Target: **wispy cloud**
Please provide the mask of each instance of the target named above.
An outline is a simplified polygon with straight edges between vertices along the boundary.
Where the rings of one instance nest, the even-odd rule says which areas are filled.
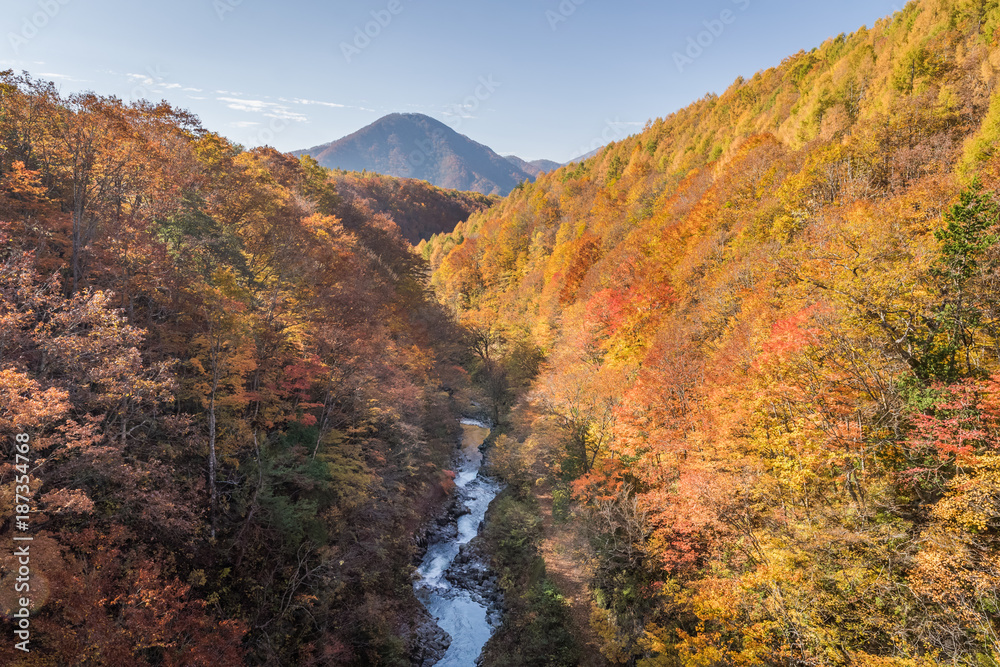
[[[473,119],[479,118],[462,106],[456,104],[456,106],[448,108],[440,112],[445,116],[450,118]]]
[[[164,90],[175,90],[184,88],[180,83],[170,83],[163,81],[159,74],[155,77],[148,74],[127,73],[125,76],[133,82],[149,87]]]
[[[225,103],[231,109],[250,112],[261,112],[272,104],[258,100],[253,100],[225,97],[219,97],[217,100]]]
[[[365,107],[355,106],[338,103],[300,98],[294,98],[290,99],[282,98],[277,98],[282,102],[307,106],[314,105],[337,109],[350,109],[368,111],[374,111],[374,109],[370,109]]]
[[[157,82],[153,77],[147,74],[127,73],[125,75],[130,81],[143,84],[144,85],[152,85]]]
[[[303,105],[315,105],[324,106],[332,108],[346,108],[346,105],[335,103],[298,98],[290,99],[279,98],[280,101],[285,102]]]
[[[16,69],[20,69],[29,66],[43,66],[47,63],[43,61],[32,61],[18,60],[0,59],[0,66]]]
[[[305,115],[291,110],[290,108],[283,104],[259,100],[229,97],[217,97],[217,101],[223,102],[229,109],[251,113],[260,113],[266,117],[301,122],[309,120]]]

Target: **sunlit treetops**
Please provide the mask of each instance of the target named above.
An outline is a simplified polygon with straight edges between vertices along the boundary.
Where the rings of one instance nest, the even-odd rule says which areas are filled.
[[[594,630],[614,665],[983,665],[996,663],[1000,577],[995,490],[997,473],[997,379],[1000,375],[1000,234],[997,87],[1000,82],[1000,9],[995,2],[925,0],[852,35],[842,35],[660,120],[586,161],[544,176],[422,247],[440,299],[468,325],[491,330],[493,378],[521,367],[527,350],[543,358],[540,374],[513,409],[510,439],[504,441],[504,461],[520,461],[573,492],[593,551]]]
[[[32,516],[32,658],[39,664],[307,664],[311,661],[364,664],[403,659],[407,654],[407,625],[420,607],[409,592],[415,533],[424,514],[442,500],[456,428],[450,394],[464,388],[458,330],[428,295],[425,266],[391,217],[404,210],[417,224],[427,219],[417,208],[457,215],[490,202],[413,183],[332,174],[314,163],[264,148],[246,150],[201,127],[196,118],[165,105],[131,104],[90,94],[61,97],[53,85],[7,72],[0,74],[0,419],[5,432],[30,432],[33,461],[30,486],[39,508]],[[17,476],[12,453],[0,466],[0,497],[13,507]],[[19,565],[13,557],[0,560],[0,578],[9,592]],[[21,665],[23,656],[8,642],[0,648],[0,663]]]

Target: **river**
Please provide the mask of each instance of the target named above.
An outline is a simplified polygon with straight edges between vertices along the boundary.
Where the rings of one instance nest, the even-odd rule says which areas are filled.
[[[488,619],[488,608],[479,597],[449,581],[446,576],[462,546],[476,537],[489,505],[500,489],[497,483],[479,474],[483,459],[480,447],[490,432],[489,425],[465,418],[462,422],[463,434],[455,480],[457,499],[460,508],[456,534],[452,530],[444,534],[456,536],[432,540],[418,570],[419,578],[413,582],[417,596],[438,624],[452,639],[446,655],[435,665],[439,667],[473,667],[494,630]]]

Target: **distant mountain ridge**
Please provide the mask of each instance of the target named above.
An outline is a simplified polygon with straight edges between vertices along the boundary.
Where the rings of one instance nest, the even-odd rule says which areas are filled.
[[[523,171],[535,178],[541,174],[556,170],[564,165],[554,161],[541,159],[528,162],[514,155],[504,156],[504,157]]]
[[[585,154],[575,158],[565,163],[566,165],[578,163],[583,162],[599,154],[603,151],[606,146],[601,146]]]
[[[443,123],[423,114],[393,113],[354,133],[336,141],[292,153],[298,156],[308,154],[325,167],[353,171],[370,171],[389,176],[425,180],[438,187],[506,196],[523,181],[532,180],[540,173],[560,165],[546,161],[527,162],[502,157],[488,147],[458,133]]]

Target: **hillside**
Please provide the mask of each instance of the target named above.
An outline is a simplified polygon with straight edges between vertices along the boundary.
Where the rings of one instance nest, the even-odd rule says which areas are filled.
[[[587,578],[590,599],[573,598],[574,618],[587,618],[605,661],[623,665],[862,665],[867,666],[996,665],[1000,651],[1000,159],[1000,9],[994,0],[919,0],[873,27],[837,37],[648,125],[643,132],[520,188],[500,204],[419,248],[432,265],[438,295],[475,334],[496,411],[509,414],[493,460],[528,513],[556,505],[589,551],[559,556],[561,569],[579,555],[579,570],[558,578]],[[530,664],[534,636],[527,612],[507,623],[485,653],[494,664]],[[532,581],[513,579],[507,595],[527,601]],[[540,375],[523,391],[519,382],[542,359]],[[521,521],[549,531],[550,515]]]
[[[30,530],[30,558],[0,555],[4,633],[14,638],[14,614],[30,618],[30,659],[9,640],[0,645],[0,664],[203,665],[407,664],[417,642],[415,625],[433,623],[412,593],[411,573],[419,529],[455,486],[447,471],[469,394],[462,333],[444,310],[427,297],[426,265],[414,255],[393,220],[347,190],[399,189],[381,202],[424,201],[425,187],[333,174],[311,162],[263,148],[246,151],[202,127],[194,116],[171,107],[86,94],[63,97],[54,86],[9,71],[0,73],[0,427],[5,434],[0,475],[7,541],[14,533],[11,509],[24,506],[20,531]],[[31,610],[13,594],[16,575],[30,582]],[[455,194],[458,208],[483,201]]]
[[[435,235],[453,230],[456,225],[467,220],[472,213],[483,211],[499,201],[499,197],[470,192],[447,190],[413,179],[399,179],[370,172],[366,173],[349,172],[338,170],[331,173],[331,180],[339,197],[350,202],[354,207],[362,207],[374,214],[382,214],[392,219],[405,239],[414,245]]]
[[[474,141],[436,120],[421,114],[397,114],[389,115],[350,135],[334,142],[295,152],[294,155],[309,155],[325,167],[359,172],[370,171],[390,176],[423,180],[442,188],[491,194],[506,195],[524,180],[531,180],[531,175],[485,146]]]

